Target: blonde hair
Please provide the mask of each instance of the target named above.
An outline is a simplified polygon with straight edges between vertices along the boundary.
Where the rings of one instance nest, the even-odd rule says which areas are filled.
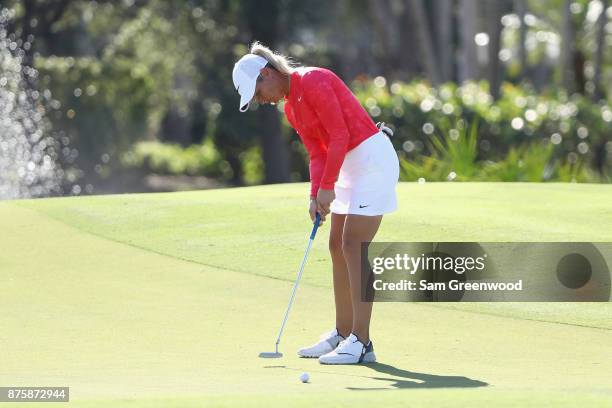
[[[299,65],[290,58],[279,53],[273,51],[256,40],[251,46],[250,53],[260,56],[264,58],[278,71],[284,74],[289,75],[295,71],[295,67]]]

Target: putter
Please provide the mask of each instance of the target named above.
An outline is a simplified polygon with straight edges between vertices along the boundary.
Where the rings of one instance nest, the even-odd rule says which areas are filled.
[[[295,282],[292,291],[288,306],[286,310],[282,324],[275,344],[275,352],[261,352],[259,355],[260,358],[280,358],[284,355],[278,351],[279,346],[286,322],[295,297],[296,291],[302,275],[304,268],[307,259],[314,239],[321,219],[320,213],[317,213],[306,251],[303,259]]]

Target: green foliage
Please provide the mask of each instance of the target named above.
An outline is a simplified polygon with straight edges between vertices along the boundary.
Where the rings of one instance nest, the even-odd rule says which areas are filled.
[[[210,138],[200,144],[184,147],[174,143],[164,143],[156,141],[144,141],[135,143],[133,147],[121,156],[121,165],[129,169],[139,169],[145,172],[153,172],[159,174],[201,176],[205,176],[219,179],[223,181],[229,181],[233,176],[232,170]],[[245,184],[252,185],[260,184],[263,180],[264,174],[264,165],[260,146],[256,146],[241,153],[239,157]]]
[[[554,147],[550,144],[541,144],[533,143],[530,145],[525,145],[518,147],[512,147],[508,153],[505,159],[497,162],[487,162],[482,169],[481,180],[510,181],[517,181],[536,182],[547,181],[552,175],[550,172],[550,162]]]
[[[505,157],[497,161],[485,160],[477,160],[478,127],[476,120],[469,126],[463,126],[461,131],[449,132],[432,136],[430,150],[434,153],[430,156],[422,155],[414,159],[408,159],[404,153],[400,155],[401,180],[406,181],[424,180],[435,181],[509,181],[532,182],[555,181],[578,182],[595,182],[602,181],[596,174],[585,167],[582,159],[575,162],[555,160],[554,156],[555,146],[551,143],[536,142],[526,143],[517,147],[511,147]]]
[[[131,143],[144,136],[147,130],[147,120],[151,107],[149,97],[155,87],[153,77],[141,76],[132,76],[130,64],[112,63],[107,64],[94,58],[84,57],[80,58],[66,57],[43,57],[36,59],[36,65],[42,76],[42,87],[50,89],[59,106],[61,114],[54,119],[57,127],[63,129],[67,135],[72,136],[81,153],[90,159],[108,152],[120,151],[129,147]]]
[[[455,171],[457,180],[473,179],[477,173],[475,161],[498,163],[479,176],[508,180],[545,180],[565,174],[568,179],[610,181],[612,163],[605,147],[611,140],[612,110],[608,101],[595,103],[583,96],[576,94],[569,97],[563,92],[539,94],[527,87],[519,87],[505,82],[501,99],[494,101],[489,94],[486,82],[468,82],[461,86],[449,82],[433,89],[424,80],[407,83],[395,82],[389,85],[383,77],[372,80],[360,80],[353,84],[357,97],[375,120],[387,122],[395,127],[394,145],[406,161],[420,164],[431,171],[442,172],[425,178],[446,179],[451,171]],[[478,143],[467,128],[466,122],[478,123]],[[554,159],[546,173],[540,170],[546,157]],[[408,165],[410,180],[421,172]],[[577,174],[570,177],[565,163]],[[442,139],[437,135],[440,131],[445,135]],[[430,156],[434,159],[425,159],[420,156]],[[542,147],[545,143],[553,146]]]
[[[477,128],[477,121],[474,121],[468,131],[466,126],[461,126],[460,130],[448,131],[441,137],[434,135],[431,139],[431,145],[430,150],[434,152],[434,158],[436,158],[438,165],[444,169],[459,175],[459,179],[470,179],[474,175],[476,156],[477,158],[477,141],[478,137]],[[457,176],[451,176],[452,179]]]
[[[177,144],[169,143],[162,143],[155,141],[145,141],[136,143],[131,150],[122,155],[121,162],[126,168],[140,168],[146,171],[162,174],[173,174],[201,175],[229,180],[232,174],[228,164],[224,161],[212,142],[208,140],[202,144],[194,145],[184,148]]]
[[[61,135],[71,139],[70,148],[78,151],[84,173],[94,171],[105,177],[124,151],[141,149],[139,140],[179,140],[183,144],[211,139],[222,163],[232,169],[220,171],[220,178],[232,173],[232,182],[252,184],[262,182],[261,134],[269,130],[263,126],[256,111],[241,115],[236,108],[239,99],[230,76],[233,63],[248,50],[248,42],[259,36],[260,8],[237,1],[174,1],[152,0],[144,2],[73,1],[45,38],[35,41],[41,91],[48,88],[61,107],[51,118]],[[492,101],[486,81],[457,84],[447,83],[433,89],[426,81],[391,82],[380,76],[370,81],[361,69],[395,75],[391,67],[399,61],[382,62],[389,56],[379,55],[371,66],[350,66],[350,55],[365,51],[371,42],[369,35],[351,36],[370,18],[363,4],[343,9],[340,20],[334,10],[326,10],[323,0],[304,1],[290,0],[276,10],[265,9],[263,13],[274,25],[277,21],[290,30],[278,40],[271,33],[268,45],[309,65],[329,67],[346,78],[358,78],[352,87],[372,118],[392,124],[396,131],[393,143],[404,159],[403,173],[444,180],[454,171],[456,180],[487,178],[514,180],[582,179],[610,181],[611,157],[605,150],[610,138],[612,111],[609,101],[594,103],[582,95],[568,95],[554,88],[555,81],[541,82],[553,86],[540,93],[528,87],[504,83],[500,100]],[[540,2],[529,0],[528,9],[534,11],[529,33],[557,39],[562,21],[562,1]],[[150,152],[150,157],[158,157],[162,151],[181,158],[177,164],[162,160],[164,171],[204,174],[212,170],[193,159],[184,159],[188,151],[175,145]],[[289,136],[293,180],[308,179],[307,159],[293,130],[283,120],[282,133]],[[575,13],[579,48],[594,49],[595,26],[584,19],[591,2],[580,0],[580,11]],[[505,25],[502,47],[514,50],[518,36],[517,25]],[[533,67],[544,60],[547,42],[539,40],[528,56]],[[504,78],[515,82],[519,73],[515,57],[505,63]],[[550,153],[550,164],[542,172],[540,156]],[[542,151],[542,140],[553,140],[555,144]],[[467,125],[477,126],[477,139]],[[416,72],[407,71],[397,77],[413,76]],[[178,122],[181,132],[173,132],[172,125]],[[301,31],[314,35],[307,42]],[[339,32],[350,34],[344,39],[334,35]],[[356,49],[342,47],[355,42]]]
[[[92,24],[83,25],[81,35],[86,39],[96,39],[96,43],[85,43],[89,49],[88,56],[38,56],[34,63],[40,74],[40,88],[50,90],[59,107],[58,114],[53,118],[55,127],[59,129],[72,141],[71,145],[79,151],[80,166],[87,172],[109,161],[116,164],[121,152],[127,151],[135,142],[160,133],[161,123],[170,106],[182,113],[188,112],[195,95],[192,89],[186,89],[200,76],[193,66],[191,49],[184,37],[176,35],[176,29],[164,11],[164,2],[152,1],[145,6],[131,8],[122,3],[104,3],[88,2],[76,3],[61,23],[67,27],[71,26],[80,27],[78,23],[82,17]],[[101,161],[101,156],[108,156],[107,161]]]
[[[248,185],[253,185],[260,184],[264,178],[264,163],[262,157],[262,149],[258,145],[247,150],[240,155],[240,160],[242,164],[242,170],[244,178],[244,183]]]

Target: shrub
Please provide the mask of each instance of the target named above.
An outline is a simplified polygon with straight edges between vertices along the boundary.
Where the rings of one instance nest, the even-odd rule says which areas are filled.
[[[121,161],[122,165],[128,168],[140,168],[149,172],[175,175],[180,174],[193,175],[201,175],[225,179],[231,177],[228,163],[224,161],[212,142],[208,138],[204,143],[189,146],[184,148],[177,144],[148,141],[137,142],[130,150],[122,155]]]
[[[406,181],[422,180],[441,181],[514,181],[531,182],[554,181],[589,182],[603,181],[596,173],[586,168],[582,159],[578,158],[575,162],[565,161],[554,157],[555,145],[548,141],[535,141],[510,148],[505,157],[499,160],[477,160],[478,128],[476,120],[470,126],[462,126],[462,131],[457,131],[456,126],[447,132],[439,131],[432,135],[428,143],[432,155],[421,155],[413,159],[400,152],[400,179]]]
[[[568,97],[563,91],[538,94],[528,88],[504,83],[502,97],[495,102],[488,93],[486,82],[469,82],[459,86],[453,83],[444,84],[434,89],[421,80],[408,83],[395,82],[389,85],[384,78],[379,77],[372,80],[360,80],[353,83],[353,88],[360,101],[376,121],[384,121],[394,127],[395,135],[392,140],[396,148],[407,161],[430,167],[439,160],[426,160],[420,157],[440,155],[440,147],[434,135],[438,130],[453,136],[464,131],[468,123],[478,122],[478,140],[475,160],[498,163],[509,160],[520,166],[530,165],[525,161],[544,153],[540,150],[530,153],[528,149],[537,149],[543,144],[553,144],[545,149],[550,151],[555,163],[551,168],[549,177],[553,177],[553,169],[559,178],[563,169],[573,168],[581,174],[589,174],[588,179],[593,180],[610,181],[612,164],[610,158],[612,111],[609,102],[594,103],[584,96],[577,94]],[[512,172],[528,179],[537,179],[535,170],[527,170],[522,167],[511,169],[512,165],[502,171],[501,164],[488,170],[491,175],[499,171],[495,177],[510,179]],[[453,153],[455,160],[469,161],[474,152],[468,149]],[[466,149],[470,145],[462,143],[446,145],[448,149]],[[459,179],[472,178],[470,174],[455,170]],[[409,163],[410,174],[417,174]]]

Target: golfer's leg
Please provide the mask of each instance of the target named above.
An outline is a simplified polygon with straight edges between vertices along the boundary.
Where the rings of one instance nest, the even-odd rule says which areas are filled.
[[[341,335],[345,337],[351,332],[353,317],[353,313],[347,265],[343,254],[342,245],[342,237],[346,215],[331,213],[331,223],[329,245],[333,267],[333,281],[336,310],[336,327]]]
[[[344,223],[343,242],[343,252],[348,268],[353,314],[352,331],[365,345],[369,340],[369,329],[372,307],[372,302],[361,302],[362,285],[361,278],[361,243],[372,241],[380,225],[383,216],[372,216],[352,215],[348,214]]]

